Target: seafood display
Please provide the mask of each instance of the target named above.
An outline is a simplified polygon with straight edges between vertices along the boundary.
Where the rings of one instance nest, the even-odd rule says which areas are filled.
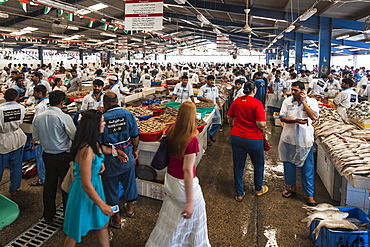
[[[140,134],[141,133],[152,133],[164,130],[168,126],[164,123],[162,123],[155,121],[150,120],[147,120],[143,121],[137,121],[138,126]]]
[[[197,126],[202,126],[208,124],[202,119],[197,119]]]
[[[135,117],[141,117],[146,116],[153,115],[153,112],[145,107],[132,107],[128,109],[129,111],[133,113]]]
[[[196,107],[214,107],[215,105],[215,104],[207,102],[197,102],[199,103],[195,103]]]
[[[329,108],[325,107],[319,106],[320,110],[319,109],[320,115],[320,117],[312,123],[312,126],[315,128],[320,125],[328,121],[333,120],[337,122],[343,122],[342,118],[341,117],[338,113],[336,109]]]
[[[174,123],[176,119],[176,117],[169,114],[163,113],[165,114],[158,115],[160,116],[153,117],[147,120],[148,121],[152,121],[160,123],[169,124]]]
[[[165,107],[167,106],[158,103],[154,103],[150,105],[149,104],[148,109],[149,109],[153,111],[156,110],[162,110],[168,107]]]
[[[88,94],[89,94],[90,91],[88,90],[82,90],[84,91],[78,91],[66,93],[68,94],[65,96],[70,97],[75,97],[84,96]]]
[[[168,107],[162,112],[162,116],[164,114],[168,114],[172,116],[177,116],[178,112],[178,109],[170,107]]]
[[[370,118],[370,102],[366,101],[362,101],[361,103],[356,103],[347,109],[347,116],[352,119],[359,121],[362,121]]]
[[[315,239],[317,240],[318,237],[320,232],[321,228],[324,227],[331,229],[337,229],[335,228],[354,230],[358,230],[358,228],[356,225],[345,219],[336,219],[331,218],[327,219],[321,220],[317,227],[314,229],[312,233],[316,235]]]
[[[303,222],[307,222],[307,227],[309,227],[314,219],[322,219],[320,220],[329,219],[334,219],[339,220],[347,218],[349,215],[349,213],[339,211],[330,210],[326,210],[328,211],[318,211],[314,213],[311,214],[305,218],[300,221]]]

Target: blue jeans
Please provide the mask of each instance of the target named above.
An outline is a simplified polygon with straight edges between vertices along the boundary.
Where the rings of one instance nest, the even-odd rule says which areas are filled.
[[[37,171],[39,179],[40,182],[44,183],[45,181],[45,165],[42,156],[43,150],[41,144],[37,145],[35,150],[36,154],[36,159]]]
[[[297,167],[301,169],[300,170],[302,185],[302,189],[305,194],[313,198],[314,194],[314,158],[313,147],[312,147],[302,167]],[[296,165],[289,162],[283,162],[284,164],[284,173],[285,183],[288,185],[296,185]]]
[[[262,190],[263,181],[264,177],[264,155],[263,140],[255,140],[234,136],[230,136],[230,140],[232,148],[233,155],[234,179],[234,183],[237,195],[238,196],[244,196],[243,180],[244,170],[248,153],[250,157],[254,168],[254,181],[255,191],[259,191]]]
[[[207,135],[208,133],[207,138],[209,138],[210,136],[214,136],[216,132],[217,132],[221,125],[219,124],[210,124],[212,125],[208,128]]]
[[[10,171],[10,185],[9,190],[11,191],[15,191],[20,188],[22,177],[22,166],[23,152],[24,148],[22,145],[22,147],[14,151],[4,154],[0,154],[0,181],[1,181],[4,169],[9,167]]]

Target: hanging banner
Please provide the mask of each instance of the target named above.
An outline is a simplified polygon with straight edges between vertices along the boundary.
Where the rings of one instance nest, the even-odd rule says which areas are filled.
[[[219,34],[216,39],[217,51],[219,52],[223,52],[228,51],[231,47],[231,41],[229,40],[229,36],[224,34]]]
[[[126,0],[125,9],[125,30],[162,30],[163,26],[163,0]]]

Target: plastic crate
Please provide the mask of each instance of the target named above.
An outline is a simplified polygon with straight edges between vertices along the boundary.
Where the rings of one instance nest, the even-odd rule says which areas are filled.
[[[311,238],[315,241],[316,246],[321,247],[369,247],[368,235],[368,231],[346,231],[334,230],[323,227],[321,229],[318,238],[315,240],[316,235],[312,233],[314,229],[318,226],[319,222],[318,220],[314,220],[310,226],[310,234]],[[361,209],[354,207],[338,207],[340,211],[349,213],[348,218],[355,218],[360,220],[363,224],[370,222],[367,216]]]

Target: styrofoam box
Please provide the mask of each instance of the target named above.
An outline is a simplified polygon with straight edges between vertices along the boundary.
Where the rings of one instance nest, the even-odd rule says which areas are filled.
[[[274,122],[275,126],[277,126],[281,127],[281,124],[279,116],[279,112],[274,112],[273,118],[274,116]]]
[[[162,200],[164,199],[165,194],[164,189],[164,185],[162,184],[144,180],[137,178],[136,180],[138,192],[139,195],[144,196],[155,199]]]

